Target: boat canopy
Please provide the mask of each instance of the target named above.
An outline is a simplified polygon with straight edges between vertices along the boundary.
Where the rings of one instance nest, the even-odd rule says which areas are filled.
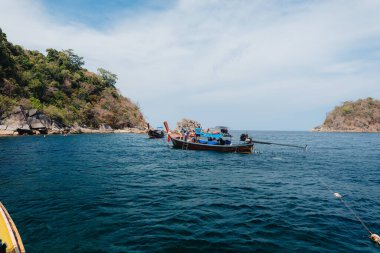
[[[208,138],[213,138],[218,139],[223,137],[223,135],[219,133],[218,134],[210,133],[206,133],[202,132],[201,135],[202,136]]]
[[[197,135],[208,138],[213,138],[218,139],[223,137],[223,134],[219,133],[220,132],[216,133],[208,132],[203,132],[201,128],[195,128],[195,131],[196,135]]]

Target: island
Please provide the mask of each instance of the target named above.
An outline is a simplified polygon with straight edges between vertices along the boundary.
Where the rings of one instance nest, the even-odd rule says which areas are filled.
[[[51,134],[110,132],[145,132],[146,122],[137,104],[133,103],[129,98],[123,96],[116,87],[117,76],[109,71],[99,67],[96,74],[84,68],[84,60],[70,49],[64,50],[47,49],[45,54],[38,51],[25,49],[8,41],[5,33],[0,28],[0,135]]]
[[[365,99],[359,99],[356,101],[347,101],[338,106],[332,111],[328,114],[323,124],[312,129],[312,131],[323,132],[380,132],[380,101],[370,97]]]

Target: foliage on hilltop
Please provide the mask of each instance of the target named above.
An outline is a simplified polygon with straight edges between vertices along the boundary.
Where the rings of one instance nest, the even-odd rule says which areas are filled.
[[[370,132],[380,132],[380,101],[372,98],[368,98],[366,99],[360,99],[356,101],[347,101],[338,106],[331,112],[327,116],[322,126],[316,128],[316,130],[323,131],[347,131]]]
[[[98,75],[83,68],[84,62],[83,58],[75,54],[72,49],[59,51],[54,49],[46,49],[46,56],[38,51],[25,49],[8,41],[5,33],[0,29],[0,119],[5,116],[16,106],[21,106],[26,109],[34,108],[39,110],[50,117],[67,125],[76,124],[91,127],[98,127],[103,124],[109,125],[114,128],[135,127],[142,127],[146,123],[138,106],[127,98],[122,96],[115,86],[117,79],[116,75],[102,68],[98,68]]]

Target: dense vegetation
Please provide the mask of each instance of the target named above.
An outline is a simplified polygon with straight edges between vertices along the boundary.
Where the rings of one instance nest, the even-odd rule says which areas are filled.
[[[337,106],[333,111],[329,113],[324,122],[322,126],[321,125],[322,130],[328,130],[357,131],[380,132],[380,101],[372,98],[368,98],[366,99],[360,99],[356,101],[348,101],[344,102],[341,106]]]
[[[109,125],[114,128],[134,127],[143,126],[145,121],[137,105],[121,95],[115,87],[117,76],[106,70],[99,68],[97,74],[90,72],[83,67],[84,63],[83,58],[78,56],[71,50],[58,51],[54,49],[47,49],[45,55],[37,51],[28,50],[7,41],[6,35],[0,28],[0,119],[10,113],[15,106],[21,106],[26,109],[34,108],[39,110],[50,117],[67,125],[77,124],[83,126],[98,127],[102,124]]]

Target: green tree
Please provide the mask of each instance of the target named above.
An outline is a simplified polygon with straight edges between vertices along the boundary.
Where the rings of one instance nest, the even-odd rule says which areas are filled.
[[[6,69],[11,66],[11,52],[9,48],[9,44],[7,40],[6,34],[2,32],[1,28],[0,30],[0,65],[2,68],[2,72],[5,72]]]
[[[45,89],[46,89],[46,85],[38,79],[34,78],[36,79],[32,79],[29,84],[29,88],[32,93],[32,96],[36,97],[40,99],[44,97]]]
[[[114,87],[118,79],[116,74],[111,73],[111,72],[106,70],[102,68],[98,68],[98,73],[106,83],[109,86]]]
[[[49,49],[46,50],[47,54],[47,61],[51,62],[55,62],[59,61],[59,52],[57,50],[49,48]]]
[[[15,100],[6,96],[4,96],[0,94],[0,116],[2,116],[5,112],[9,111],[17,104]]]
[[[73,50],[74,49],[68,49],[63,51],[68,57],[70,66],[72,69],[73,70],[78,70],[83,66],[85,62],[84,63],[83,57],[81,57],[75,54]]]

